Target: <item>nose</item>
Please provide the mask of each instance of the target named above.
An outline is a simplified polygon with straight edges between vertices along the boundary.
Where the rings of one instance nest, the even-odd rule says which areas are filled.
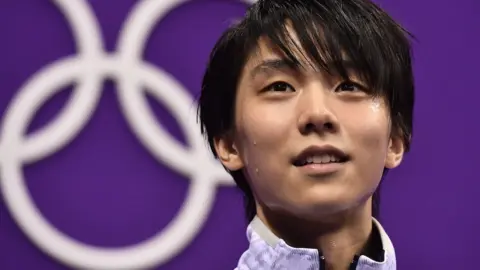
[[[338,121],[332,109],[332,104],[330,94],[323,86],[316,84],[318,85],[313,85],[309,88],[304,90],[298,104],[300,113],[298,120],[298,127],[300,132],[305,135],[312,133],[324,134],[327,133],[334,133],[338,131]]]

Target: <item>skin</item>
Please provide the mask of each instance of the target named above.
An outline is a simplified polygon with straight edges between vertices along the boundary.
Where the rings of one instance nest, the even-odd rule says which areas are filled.
[[[400,137],[393,135],[387,107],[382,99],[373,98],[361,81],[352,72],[350,82],[316,69],[295,69],[283,64],[284,56],[265,39],[260,39],[258,48],[247,61],[239,80],[236,99],[235,130],[228,136],[223,136],[215,140],[217,154],[224,166],[231,170],[243,170],[253,191],[256,200],[258,217],[277,235],[291,246],[320,249],[326,259],[328,269],[347,269],[354,255],[364,249],[372,230],[371,196],[378,186],[384,168],[396,168],[402,160],[404,147]],[[307,147],[332,145],[349,155],[349,161],[340,165],[338,170],[327,174],[315,174],[293,165],[291,161]],[[296,40],[295,33],[290,34]]]

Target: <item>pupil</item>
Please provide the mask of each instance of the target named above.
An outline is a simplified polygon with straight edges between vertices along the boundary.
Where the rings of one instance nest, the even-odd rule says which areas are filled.
[[[353,84],[349,84],[345,83],[347,84],[343,84],[342,89],[345,90],[349,91],[353,91],[355,87]]]
[[[280,84],[276,84],[274,88],[276,91],[285,91],[287,87],[286,88],[286,84],[282,83],[278,83]]]

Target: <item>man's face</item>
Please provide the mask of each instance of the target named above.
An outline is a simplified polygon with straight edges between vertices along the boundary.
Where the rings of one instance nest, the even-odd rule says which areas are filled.
[[[354,207],[369,199],[379,184],[384,168],[392,168],[398,166],[403,156],[403,145],[399,139],[392,138],[388,110],[382,98],[373,98],[364,84],[355,74],[351,74],[351,81],[345,81],[340,77],[316,70],[295,69],[285,64],[283,55],[271,47],[266,40],[260,40],[258,51],[252,54],[245,66],[239,81],[236,98],[235,127],[231,140],[221,139],[216,141],[217,151],[223,164],[231,170],[243,169],[258,203],[270,209],[283,211],[305,218],[312,218],[335,213]]]

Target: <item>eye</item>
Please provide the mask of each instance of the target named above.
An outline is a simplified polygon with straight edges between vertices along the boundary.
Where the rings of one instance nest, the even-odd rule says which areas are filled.
[[[264,91],[283,92],[295,92],[295,89],[289,84],[285,82],[275,82],[264,88]]]
[[[342,91],[343,92],[351,92],[360,91],[364,91],[364,87],[357,83],[356,83],[349,81],[345,81],[338,85],[335,91],[338,92]]]

